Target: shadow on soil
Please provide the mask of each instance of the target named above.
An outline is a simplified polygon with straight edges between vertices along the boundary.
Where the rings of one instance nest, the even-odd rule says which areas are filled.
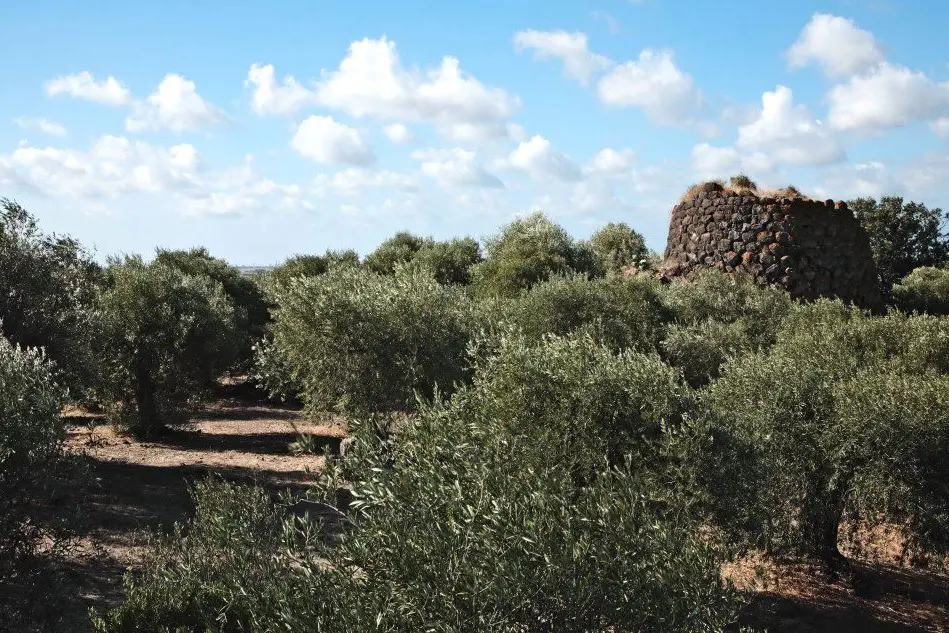
[[[299,439],[297,433],[261,433],[227,434],[198,433],[187,431],[177,431],[162,437],[155,443],[184,450],[220,452],[233,451],[258,454],[285,455],[289,453],[289,444]],[[329,435],[318,435],[308,434],[312,437],[313,449],[316,454],[326,451],[334,455],[338,455],[342,438]]]
[[[847,577],[834,583],[822,584],[797,596],[780,595],[768,591],[751,595],[749,604],[742,611],[741,624],[774,633],[792,632],[813,633],[847,632],[872,633],[911,633],[949,630],[949,620],[940,621],[940,615],[949,603],[949,578],[919,570],[912,570],[893,566],[852,562]]]

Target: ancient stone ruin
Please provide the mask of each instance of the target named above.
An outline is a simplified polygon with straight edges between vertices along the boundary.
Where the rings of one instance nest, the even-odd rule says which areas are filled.
[[[733,191],[715,181],[694,187],[672,211],[662,274],[671,277],[690,277],[700,269],[716,268],[728,273],[748,273],[759,283],[782,287],[796,297],[808,300],[820,297],[836,297],[863,307],[878,308],[882,303],[868,237],[844,202],[810,200],[797,195],[790,197],[771,197],[748,189]]]

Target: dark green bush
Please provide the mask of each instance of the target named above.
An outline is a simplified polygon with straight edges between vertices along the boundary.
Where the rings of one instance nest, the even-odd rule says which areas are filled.
[[[538,341],[546,334],[563,335],[583,331],[616,350],[630,348],[642,351],[655,351],[662,336],[664,326],[671,317],[671,312],[664,306],[658,282],[653,278],[619,276],[590,280],[581,274],[568,277],[556,277],[541,283],[510,299],[485,300],[481,304],[484,313],[482,317],[486,324],[505,323],[516,326],[528,337]]]
[[[472,267],[483,260],[478,242],[472,238],[458,238],[450,241],[435,242],[431,241],[427,242],[416,252],[411,260],[412,264],[431,272],[435,279],[443,284],[453,284],[466,285],[470,283]]]
[[[933,482],[949,477],[949,463],[942,456],[949,445],[949,379],[946,374],[949,349],[949,321],[895,314],[884,318],[867,316],[838,302],[824,301],[798,309],[784,321],[773,348],[740,356],[723,366],[721,378],[710,385],[703,399],[712,423],[705,436],[712,440],[697,451],[696,464],[707,460],[706,483],[719,500],[720,522],[772,551],[812,554],[831,562],[838,558],[838,529],[844,517],[854,522],[909,521],[919,545],[946,547],[932,538],[946,532],[931,529],[949,515],[949,488]]]
[[[206,276],[219,283],[234,306],[238,329],[241,335],[240,350],[238,360],[242,368],[246,368],[252,359],[252,346],[263,337],[265,325],[269,320],[269,309],[263,290],[251,279],[241,274],[239,270],[221,259],[212,257],[205,248],[173,251],[159,249],[155,261],[175,268],[189,276]]]
[[[110,402],[117,404],[113,412],[119,422],[137,434],[148,435],[161,431],[165,425],[181,422],[192,404],[206,385],[234,363],[239,352],[239,339],[233,307],[221,284],[205,276],[187,276],[176,268],[160,263],[145,264],[138,258],[113,263],[109,270],[110,287],[102,293],[99,304],[104,335],[101,353],[107,371],[103,389]]]
[[[364,264],[369,270],[379,274],[393,274],[397,266],[411,261],[423,247],[432,243],[431,238],[424,238],[405,231],[401,231],[385,241],[374,251],[365,257]]]
[[[71,397],[83,399],[95,384],[99,372],[93,351],[93,340],[97,332],[96,317],[93,309],[99,278],[99,268],[77,242],[69,238],[42,233],[31,215],[17,203],[0,199],[0,317],[5,335],[14,342],[26,347],[42,347],[55,363],[59,381],[70,390]]]
[[[921,267],[916,269],[904,278],[897,284],[893,286],[891,298],[893,305],[901,310],[909,312],[919,312],[936,315],[949,315],[949,269],[929,267]]]
[[[631,266],[643,268],[648,267],[649,252],[642,235],[624,223],[609,223],[591,236],[590,245],[597,258],[603,271],[617,273]]]
[[[517,337],[505,340],[497,359],[484,362],[476,382],[446,401],[426,406],[394,435],[387,450],[359,450],[344,461],[357,460],[349,531],[339,544],[316,555],[298,541],[291,546],[271,528],[261,538],[248,539],[236,520],[198,519],[227,528],[219,552],[182,538],[167,542],[176,550],[156,558],[144,581],[130,586],[125,603],[99,626],[102,633],[161,630],[160,625],[219,630],[304,631],[477,631],[482,632],[721,631],[734,622],[738,600],[719,577],[720,553],[669,492],[656,484],[649,472],[658,467],[652,442],[661,442],[663,424],[678,413],[685,388],[658,358],[631,353],[615,354],[586,337],[551,340],[538,346]],[[280,555],[294,564],[266,574],[253,549]],[[238,510],[200,510],[198,516],[242,516],[241,491],[229,503]],[[324,484],[328,499],[335,488],[340,463],[330,460]],[[632,451],[611,463],[605,458],[608,445]],[[213,624],[226,611],[230,628]],[[249,553],[228,553],[237,544]]]
[[[592,277],[601,275],[602,271],[596,256],[589,245],[578,243],[561,227],[551,222],[542,212],[536,212],[526,217],[517,219],[502,228],[498,234],[486,240],[487,259],[473,269],[473,282],[480,295],[491,297],[510,297],[538,283],[554,276],[582,273]]]
[[[341,411],[395,411],[415,408],[416,391],[429,398],[437,386],[446,391],[465,376],[465,349],[470,337],[471,313],[468,300],[458,290],[438,284],[427,272],[398,268],[393,276],[385,276],[363,269],[339,268],[319,277],[298,279],[278,290],[271,334],[259,352],[258,373],[263,383],[275,393],[300,397],[310,412]]]
[[[264,274],[264,285],[286,284],[293,278],[301,276],[306,277],[319,276],[336,267],[358,267],[360,263],[358,255],[355,251],[350,250],[344,251],[335,251],[329,250],[323,255],[294,255],[281,264]]]

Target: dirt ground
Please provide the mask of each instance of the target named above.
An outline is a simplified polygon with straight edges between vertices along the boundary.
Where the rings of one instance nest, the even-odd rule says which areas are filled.
[[[168,528],[193,512],[188,493],[190,483],[212,473],[234,480],[250,481],[276,489],[306,486],[321,466],[321,456],[291,456],[287,446],[297,438],[295,429],[316,435],[321,446],[337,450],[345,430],[338,424],[316,425],[307,423],[298,412],[289,409],[251,404],[227,397],[206,408],[191,425],[157,441],[141,442],[117,434],[109,427],[92,418],[77,418],[69,433],[68,450],[87,455],[94,480],[84,502],[84,533],[78,547],[68,556],[65,569],[69,593],[66,624],[61,630],[88,631],[88,607],[104,609],[122,599],[122,573],[135,565],[141,551],[141,530]],[[782,564],[751,558],[725,568],[725,574],[748,592],[751,599],[742,616],[742,624],[774,632],[886,632],[949,631],[949,577],[906,569],[880,555],[877,561],[855,563],[852,572],[832,581],[805,563]]]

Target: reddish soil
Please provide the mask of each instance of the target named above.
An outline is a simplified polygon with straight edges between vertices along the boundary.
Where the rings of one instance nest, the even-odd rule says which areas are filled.
[[[88,631],[88,607],[103,609],[121,600],[123,572],[135,565],[141,550],[141,530],[168,528],[193,512],[188,492],[190,483],[211,473],[233,480],[251,481],[276,489],[305,486],[322,464],[321,456],[291,456],[287,446],[298,437],[294,428],[317,436],[320,445],[335,451],[345,433],[339,424],[314,425],[306,422],[300,413],[284,408],[248,404],[228,398],[208,407],[191,424],[158,441],[142,442],[119,435],[96,419],[77,420],[69,435],[68,450],[87,455],[95,481],[84,502],[86,529],[79,546],[67,559],[70,612],[65,625],[54,630]],[[752,558],[725,567],[724,574],[749,593],[750,601],[742,613],[742,624],[774,632],[886,632],[949,631],[949,577],[908,569],[897,563],[892,534],[869,534],[873,562],[855,562],[850,571],[833,580],[814,568],[802,563],[781,563]]]

